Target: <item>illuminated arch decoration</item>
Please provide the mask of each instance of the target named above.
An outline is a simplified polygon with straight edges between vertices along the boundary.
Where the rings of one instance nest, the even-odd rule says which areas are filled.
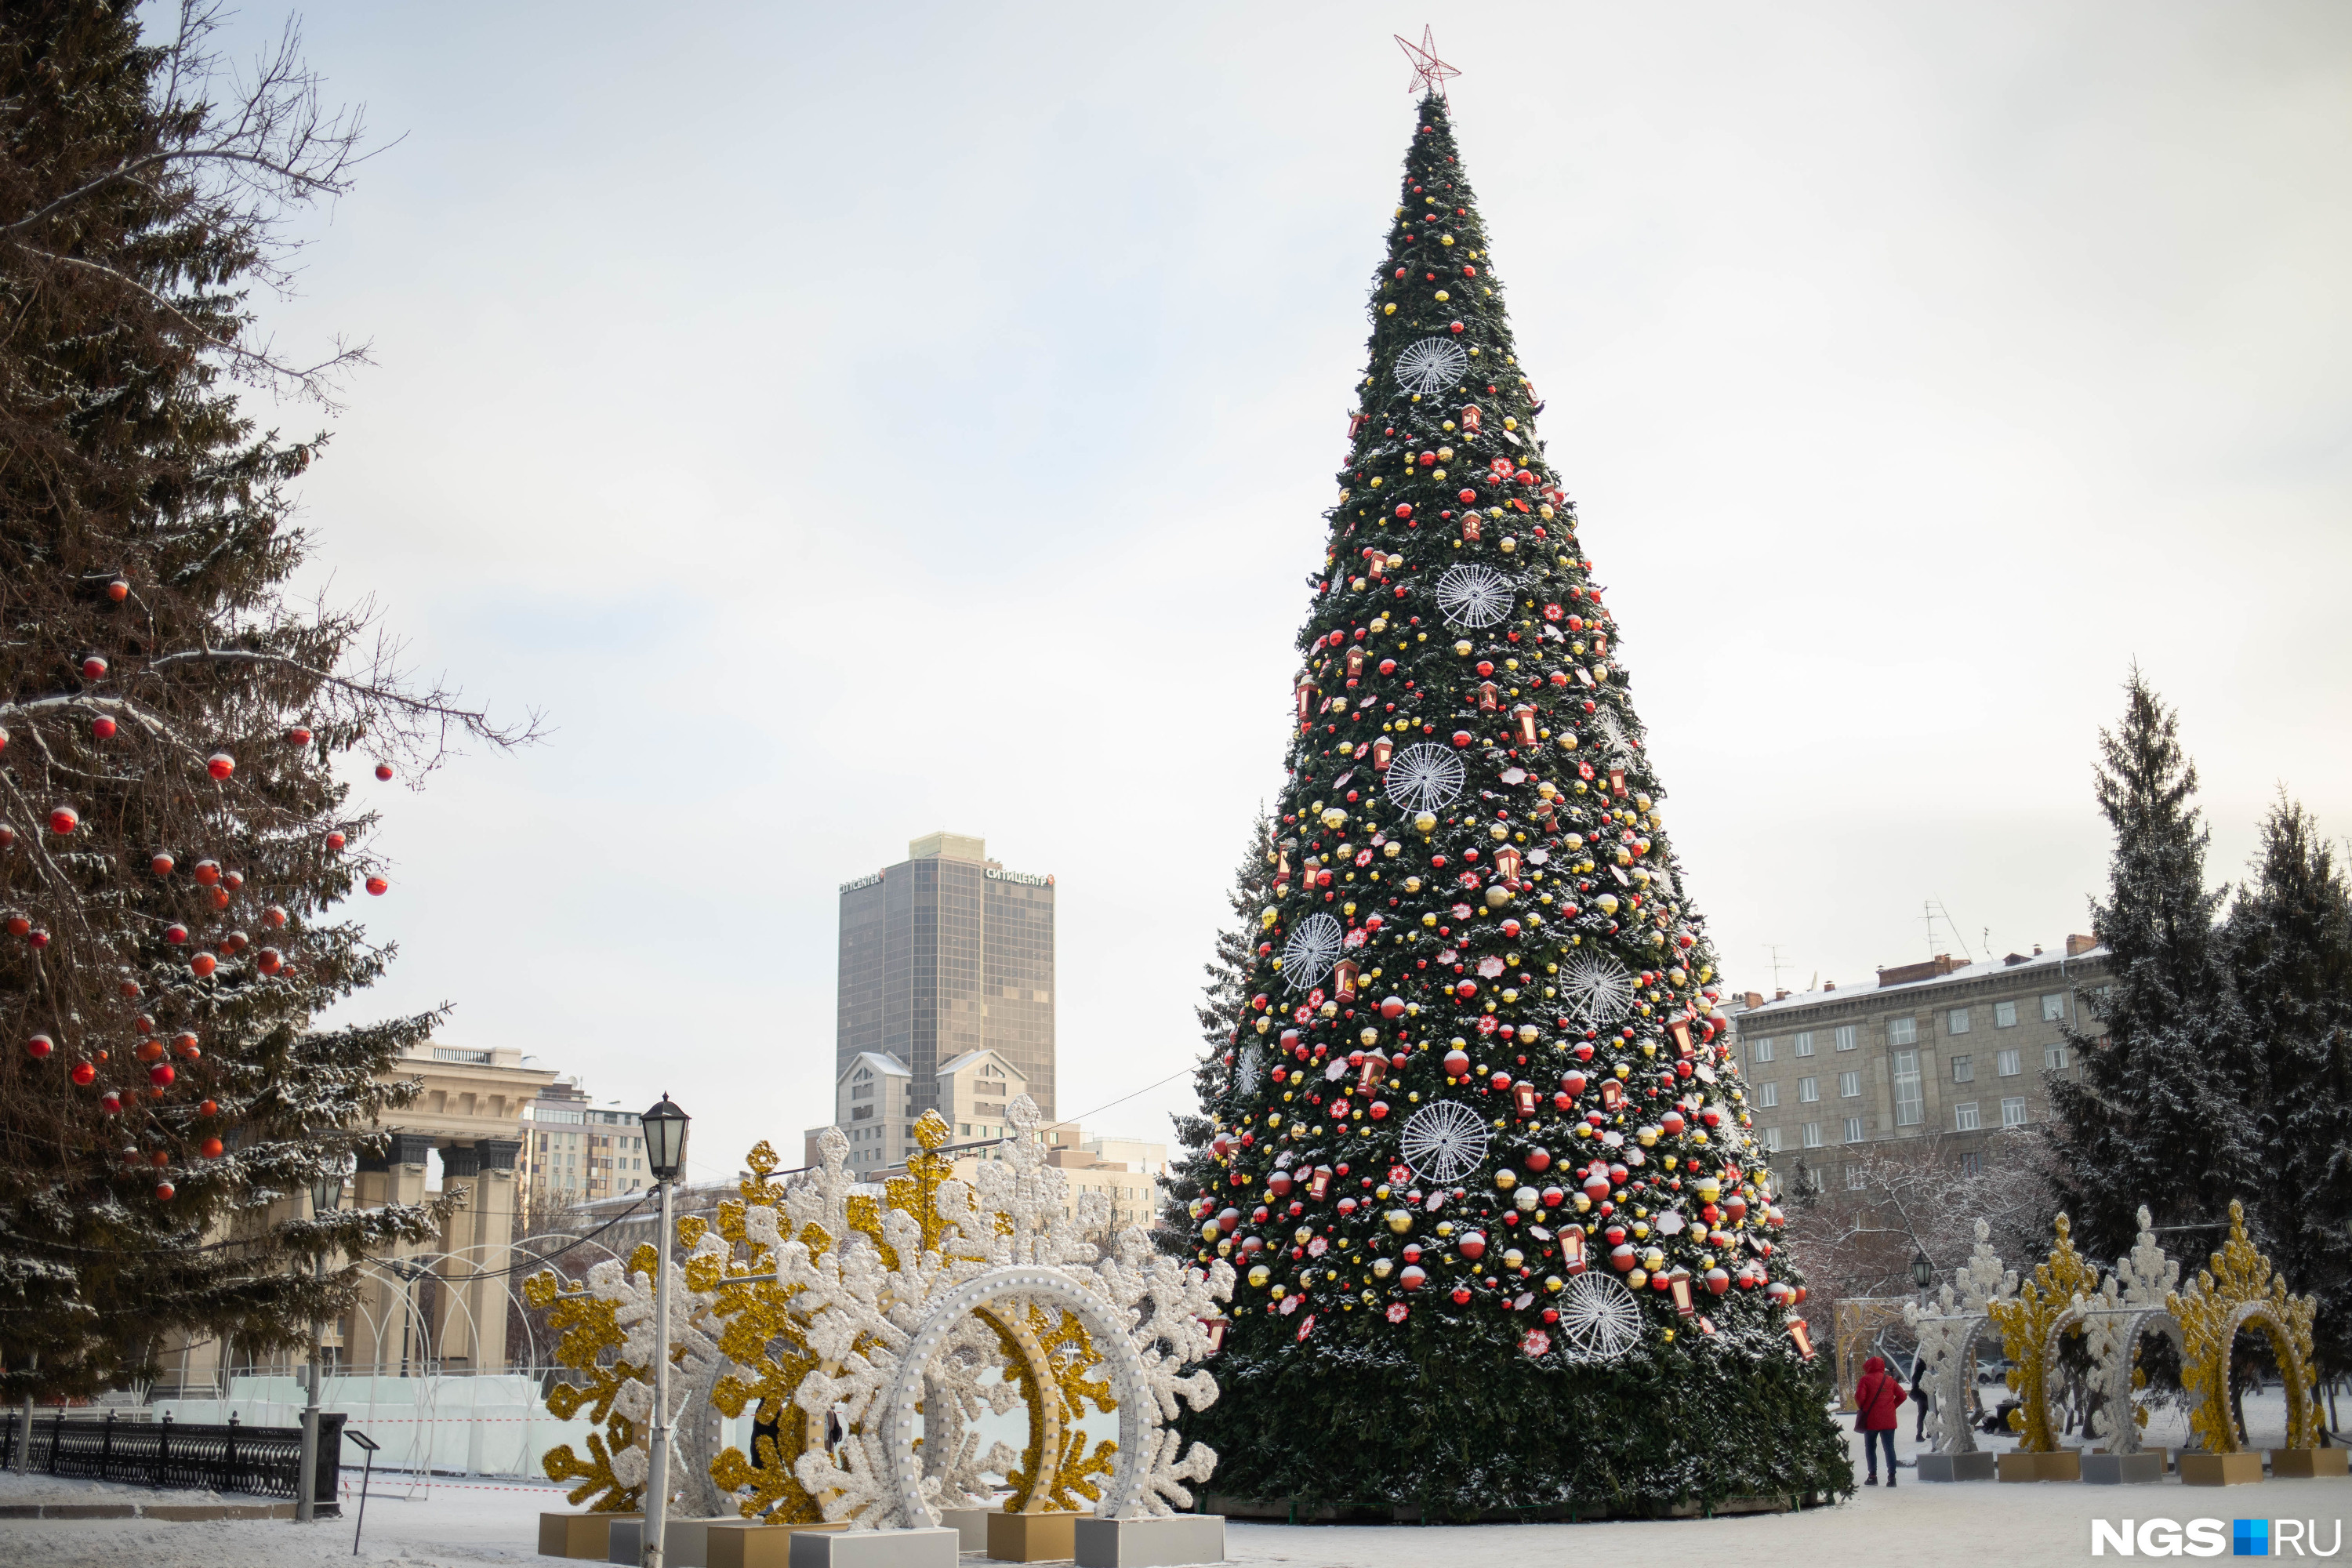
[[[2010,1426],[2021,1433],[2020,1452],[2050,1454],[2058,1448],[2050,1414],[2049,1383],[2060,1340],[2065,1333],[2082,1333],[2082,1304],[2098,1292],[2099,1271],[2072,1246],[2069,1217],[2061,1213],[2055,1222],[2056,1242],[2050,1255],[2011,1299],[1987,1303],[1988,1314],[2002,1333],[2005,1352],[2013,1363],[2007,1383],[2021,1403],[2011,1414]]]
[[[1979,1218],[1975,1225],[1975,1241],[1969,1264],[1958,1274],[1958,1291],[1949,1283],[1939,1288],[1937,1312],[1922,1311],[1916,1302],[1906,1305],[1905,1319],[1916,1333],[1919,1353],[1928,1365],[1927,1385],[1933,1396],[1929,1418],[1933,1453],[1947,1455],[1977,1453],[1974,1430],[1964,1415],[1968,1388],[1974,1366],[1973,1346],[1993,1303],[2006,1303],[2017,1291],[2017,1274],[2005,1268],[1990,1244],[1990,1225]]]
[[[2186,1356],[2181,1330],[2165,1304],[2178,1283],[2179,1264],[2167,1256],[2156,1239],[2150,1211],[2144,1205],[2137,1213],[2139,1229],[2135,1246],[2102,1284],[2097,1296],[2083,1303],[2081,1312],[2087,1350],[2094,1363],[2092,1388],[2102,1397],[2092,1415],[2092,1429],[2110,1453],[2123,1455],[2141,1452],[2141,1432],[2148,1414],[2135,1399],[2147,1380],[2136,1362],[2141,1339],[2146,1332],[2163,1331]]]
[[[803,1327],[799,1338],[820,1364],[799,1379],[792,1402],[807,1414],[839,1411],[847,1430],[835,1453],[802,1452],[793,1472],[828,1520],[867,1529],[931,1527],[939,1506],[964,1500],[958,1458],[936,1464],[930,1452],[951,1429],[934,1415],[940,1355],[976,1318],[1005,1339],[1012,1325],[1075,1320],[1108,1374],[1109,1405],[1120,1419],[1120,1441],[1098,1446],[1085,1466],[1117,1456],[1108,1489],[1053,1463],[1033,1399],[1032,1449],[1017,1470],[1031,1510],[1063,1488],[1094,1500],[1097,1516],[1129,1519],[1169,1514],[1194,1501],[1189,1486],[1213,1472],[1215,1453],[1165,1428],[1187,1406],[1204,1409],[1218,1394],[1214,1380],[1200,1364],[1210,1353],[1208,1321],[1230,1296],[1234,1276],[1221,1259],[1200,1271],[1156,1251],[1139,1228],[1120,1232],[1106,1258],[1082,1237],[1107,1218],[1108,1200],[1089,1194],[1066,1214],[1066,1175],[1045,1164],[1035,1105],[1024,1095],[1009,1106],[1006,1159],[981,1163],[974,1182],[938,1179],[928,1204],[881,1210],[877,1236],[861,1230],[835,1247],[782,1237],[773,1209],[746,1214],[746,1236],[766,1247]],[[827,1132],[824,1179],[788,1190],[789,1216],[813,1221],[836,1184],[847,1142]],[[912,1421],[919,1395],[926,1430],[919,1466]],[[1041,1379],[1024,1352],[1018,1383],[1033,1390]]]
[[[2233,1200],[2230,1208],[2230,1237],[2187,1289],[2168,1292],[2166,1306],[2181,1331],[2183,1384],[2191,1399],[2190,1427],[2211,1454],[2244,1452],[2245,1440],[2231,1415],[2229,1401],[2229,1365],[2234,1339],[2241,1330],[2254,1329],[2267,1337],[2282,1373],[2287,1397],[2286,1448],[2307,1449],[2317,1446],[2318,1424],[2314,1391],[2312,1327],[2315,1305],[2312,1298],[2289,1296],[2284,1280],[2273,1276],[2269,1262],[2245,1237],[2242,1205]]]

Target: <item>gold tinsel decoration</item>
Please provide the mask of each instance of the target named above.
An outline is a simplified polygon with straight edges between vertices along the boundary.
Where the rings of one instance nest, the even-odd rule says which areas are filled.
[[[2315,1303],[2312,1298],[2289,1296],[2284,1279],[2273,1277],[2270,1263],[2245,1237],[2242,1205],[2233,1200],[2230,1207],[2230,1237],[2187,1289],[2168,1293],[2166,1306],[2182,1330],[2182,1380],[2190,1399],[2190,1429],[2212,1454],[2242,1452],[2244,1444],[2230,1408],[2229,1370],[2233,1342],[2240,1328],[2257,1328],[2269,1338],[2287,1394],[2286,1447],[2291,1449],[2313,1448],[2318,1438],[2317,1414],[2314,1399],[2313,1325]]]
[[[2056,1243],[2047,1259],[2035,1269],[2032,1279],[2021,1285],[2013,1300],[1988,1301],[1987,1311],[2002,1331],[2005,1352],[2014,1363],[2007,1377],[2008,1386],[2019,1395],[2020,1406],[2010,1415],[2010,1426],[2021,1433],[2020,1452],[2053,1453],[2058,1445],[2049,1419],[2050,1331],[2079,1296],[2087,1298],[2097,1293],[2099,1271],[2072,1246],[2070,1218],[2062,1213],[2055,1219]]]

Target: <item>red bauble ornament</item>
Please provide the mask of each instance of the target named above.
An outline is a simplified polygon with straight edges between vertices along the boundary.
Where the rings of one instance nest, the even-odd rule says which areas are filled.
[[[1477,673],[1482,679],[1491,677],[1494,672],[1494,667],[1491,661],[1480,660],[1475,668]]]
[[[1467,1287],[1456,1286],[1451,1294],[1451,1298],[1455,1305],[1466,1305],[1471,1299],[1471,1291]]]
[[[54,1042],[50,1037],[45,1034],[36,1034],[26,1041],[27,1053],[37,1059],[45,1059],[54,1052]]]
[[[159,1202],[169,1202],[174,1197],[176,1189],[172,1183],[163,1182],[156,1184],[154,1195]]]
[[[1410,503],[1400,503],[1395,510],[1395,515],[1401,519],[1410,518],[1412,510]]]
[[[222,885],[232,891],[242,888],[245,879],[240,872],[232,870],[223,873]]]
[[[50,944],[52,937],[46,930],[36,928],[29,932],[26,939],[30,946],[37,950],[44,949]]]
[[[326,847],[331,851],[338,851],[344,847],[347,841],[346,837],[341,831],[336,830],[329,833],[326,837]]]
[[[118,1114],[122,1110],[119,1091],[110,1090],[101,1095],[100,1103],[101,1110],[108,1114]]]
[[[187,942],[190,935],[188,928],[179,922],[174,922],[165,928],[164,935],[167,942],[176,945]]]
[[[234,773],[236,765],[234,758],[225,752],[213,753],[207,760],[206,769],[209,775],[216,781],[225,781]]]
[[[121,579],[116,579],[108,584],[107,592],[109,599],[119,604],[126,599],[130,592],[130,584]]]
[[[29,920],[20,915],[15,915],[8,918],[5,928],[10,935],[23,937],[29,933],[31,927]]]
[[[205,1158],[219,1158],[224,1152],[224,1142],[218,1137],[205,1139],[200,1145],[200,1152]]]
[[[152,1062],[160,1060],[165,1053],[165,1048],[160,1040],[151,1038],[142,1042],[134,1053],[141,1061]]]
[[[1449,323],[1449,331],[1453,333],[1458,335],[1465,330],[1463,322],[1456,321]]]
[[[102,741],[112,738],[117,731],[117,723],[111,717],[100,716],[91,721],[91,731],[94,739]]]
[[[1409,1290],[1418,1290],[1426,1281],[1426,1270],[1416,1265],[1409,1265],[1401,1271],[1400,1281],[1403,1288]]]
[[[390,781],[394,776],[394,769],[389,763],[380,763],[374,768],[375,777],[380,781]]]
[[[290,744],[298,746],[309,746],[312,738],[312,733],[308,728],[298,725],[290,728],[286,732],[285,739]]]
[[[213,954],[200,952],[191,959],[189,968],[194,976],[200,979],[207,977],[213,973],[218,965]]]
[[[96,1075],[94,1065],[85,1061],[77,1063],[70,1070],[71,1080],[78,1086],[86,1086],[93,1082]]]
[[[210,1117],[216,1115],[219,1110],[216,1102],[208,1099],[202,1102],[199,1107],[199,1113],[204,1116]]]
[[[1476,500],[1476,492],[1470,489],[1465,489],[1459,492],[1458,499],[1461,503],[1466,506],[1475,503]]]
[[[108,671],[108,663],[102,657],[93,654],[83,658],[80,668],[86,679],[95,681],[102,679]]]
[[[48,825],[50,832],[61,836],[69,835],[77,829],[80,820],[78,812],[68,805],[60,805],[53,808],[48,816]]]
[[[367,877],[364,886],[368,893],[373,896],[381,896],[388,890],[389,884],[387,879],[380,875]]]
[[[1456,1247],[1463,1257],[1474,1262],[1482,1258],[1486,1248],[1486,1239],[1483,1233],[1473,1230],[1458,1238]]]
[[[1473,737],[1470,732],[1464,731],[1456,731],[1452,737],[1453,742],[1457,748],[1465,748],[1472,742]]]
[[[160,877],[167,877],[173,873],[176,864],[173,856],[164,852],[159,852],[151,858],[151,871]]]
[[[152,1083],[158,1087],[169,1086],[174,1079],[177,1074],[174,1068],[169,1062],[157,1064],[150,1069],[149,1076]]]
[[[1392,994],[1383,999],[1381,1005],[1381,1012],[1383,1018],[1392,1020],[1403,1015],[1406,1009],[1406,1005],[1401,997]]]
[[[1464,1050],[1456,1049],[1448,1052],[1443,1061],[1447,1076],[1457,1078],[1466,1076],[1471,1066],[1470,1058]]]
[[[256,966],[262,974],[271,976],[278,974],[283,967],[283,956],[276,948],[263,948],[257,956]]]
[[[221,870],[217,862],[210,859],[198,861],[194,870],[194,879],[200,885],[210,887],[218,883],[221,878]]]

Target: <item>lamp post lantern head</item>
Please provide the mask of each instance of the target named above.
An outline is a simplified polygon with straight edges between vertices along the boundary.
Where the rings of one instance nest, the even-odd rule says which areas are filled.
[[[1917,1288],[1924,1292],[1931,1287],[1935,1279],[1935,1270],[1930,1260],[1922,1249],[1916,1254],[1910,1268],[1911,1275]]]
[[[642,1114],[641,1121],[646,1144],[648,1172],[659,1182],[674,1181],[683,1168],[689,1117],[665,1094],[657,1104]]]
[[[314,1216],[337,1211],[340,1207],[345,1174],[339,1169],[316,1175],[310,1184]]]

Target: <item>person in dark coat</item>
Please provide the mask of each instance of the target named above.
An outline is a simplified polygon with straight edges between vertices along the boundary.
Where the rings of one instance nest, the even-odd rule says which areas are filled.
[[[1925,1423],[1929,1407],[1929,1401],[1924,1386],[1927,1365],[1924,1355],[1915,1356],[1914,1370],[1909,1393],[1916,1409],[1916,1420],[1914,1444],[1926,1442]]]
[[[1898,1483],[1894,1442],[1897,1409],[1906,1396],[1900,1381],[1887,1373],[1885,1359],[1874,1355],[1865,1362],[1864,1371],[1855,1388],[1856,1416],[1854,1427],[1864,1435],[1868,1474],[1865,1485],[1877,1486],[1877,1449],[1883,1442],[1887,1466],[1887,1485],[1892,1488]]]

